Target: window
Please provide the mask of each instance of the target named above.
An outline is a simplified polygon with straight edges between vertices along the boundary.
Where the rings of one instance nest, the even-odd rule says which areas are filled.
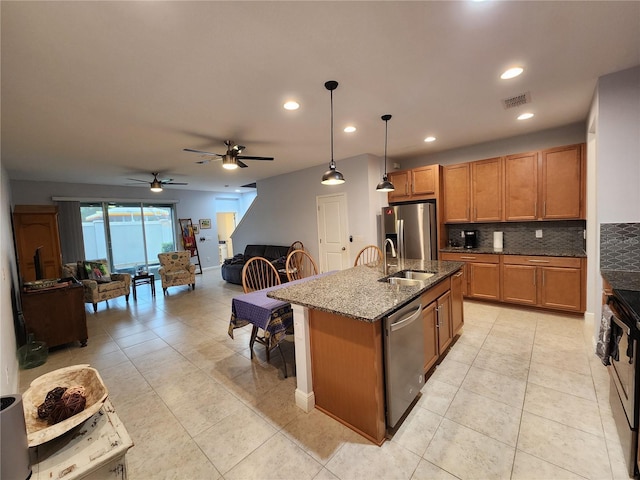
[[[157,253],[175,250],[174,206],[170,205],[135,203],[81,203],[81,210],[85,255],[85,259],[107,258],[113,272],[127,272],[133,274],[139,270],[145,270],[155,274],[159,266]]]

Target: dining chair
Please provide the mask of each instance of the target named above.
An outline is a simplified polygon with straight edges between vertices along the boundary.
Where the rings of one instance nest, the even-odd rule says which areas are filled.
[[[291,245],[288,253],[290,253],[295,250],[303,250],[305,249],[303,243],[300,241],[294,241]]]
[[[354,263],[354,267],[359,265],[368,264],[372,263],[377,264],[382,261],[383,257],[382,252],[380,248],[374,245],[368,245],[363,248],[357,255],[356,259]]]
[[[286,272],[288,280],[291,281],[307,277],[318,274],[318,268],[316,262],[310,254],[303,250],[295,250],[290,252],[287,258],[286,265]]]
[[[244,293],[248,293],[281,284],[279,276],[277,271],[270,261],[263,257],[252,257],[244,266],[242,272],[242,282]],[[254,343],[258,342],[266,347],[266,355],[267,361],[270,361],[270,343],[264,332],[259,336],[259,328],[254,324],[250,338],[250,358],[253,358],[254,353],[253,348]],[[278,344],[279,348],[284,361],[284,356]]]

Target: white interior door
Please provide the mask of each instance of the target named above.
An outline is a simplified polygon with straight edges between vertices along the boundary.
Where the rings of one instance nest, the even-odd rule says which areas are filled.
[[[350,267],[347,234],[347,205],[346,194],[342,193],[333,195],[317,196],[318,224],[319,246],[319,267],[321,272],[325,272],[335,270],[341,270]]]

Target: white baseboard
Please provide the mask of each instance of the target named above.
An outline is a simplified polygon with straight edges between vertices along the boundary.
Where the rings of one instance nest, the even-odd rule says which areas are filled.
[[[295,401],[296,405],[307,413],[313,410],[315,406],[315,395],[313,391],[307,394],[299,389],[296,389],[295,394]]]

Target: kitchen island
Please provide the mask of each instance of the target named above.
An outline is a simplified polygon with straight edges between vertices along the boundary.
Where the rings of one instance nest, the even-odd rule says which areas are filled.
[[[430,272],[434,275],[414,285],[393,285],[379,280],[385,277],[382,265],[364,265],[341,271],[296,285],[283,287],[269,292],[267,296],[293,304],[294,314],[297,381],[296,404],[308,412],[315,407],[335,418],[378,445],[384,442],[386,433],[385,410],[383,331],[380,320],[416,299],[424,299],[423,303],[436,304],[439,298],[449,298],[447,315],[451,314],[450,289],[452,277],[458,273],[463,264],[459,262],[408,260],[401,261],[386,274],[392,275],[405,270]],[[449,334],[449,342],[441,345],[448,346],[455,329],[449,320],[443,321],[432,315],[423,317],[425,322],[433,322],[433,328],[424,330],[437,334],[435,324],[440,322]],[[461,328],[462,303],[460,294],[460,321],[456,328]],[[436,307],[425,311],[434,313]]]

